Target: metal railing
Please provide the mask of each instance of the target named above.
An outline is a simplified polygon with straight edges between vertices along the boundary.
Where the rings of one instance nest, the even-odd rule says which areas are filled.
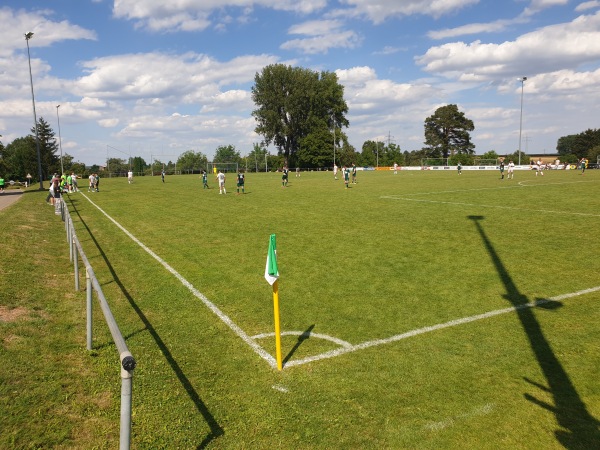
[[[75,287],[76,292],[80,290],[79,261],[80,256],[86,271],[86,300],[87,318],[86,322],[87,338],[87,350],[92,351],[92,294],[95,290],[101,308],[110,331],[119,353],[121,366],[121,399],[120,422],[120,450],[129,450],[131,438],[132,389],[133,373],[136,365],[136,361],[130,352],[107,302],[99,282],[75,232],[72,219],[67,205],[62,198],[56,200],[60,202],[60,211],[62,219],[65,223],[65,228],[70,254],[70,261],[74,264]]]

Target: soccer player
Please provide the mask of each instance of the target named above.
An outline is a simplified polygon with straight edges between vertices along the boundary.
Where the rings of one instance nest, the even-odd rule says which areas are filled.
[[[133,181],[133,171],[130,169],[128,172],[128,182],[130,185]]]
[[[348,189],[350,174],[350,169],[345,166],[344,165],[342,170],[344,179],[345,189]]]
[[[79,192],[77,179],[78,177],[73,171],[71,175],[72,180],[73,190],[75,192]]]
[[[457,168],[458,174],[459,175],[463,174],[462,173],[462,166],[461,162],[458,162]]]
[[[586,157],[582,157],[582,160],[581,158],[580,163],[581,175],[584,175],[587,164],[586,164],[587,162],[585,158]]]
[[[224,173],[220,170],[219,171],[216,178],[218,182],[219,186],[219,194],[226,194],[225,182],[226,178]]]
[[[500,161],[499,168],[501,175],[501,179],[504,179],[504,174],[505,166],[504,161],[502,158]]]
[[[338,166],[334,163],[333,169],[334,175],[334,179],[337,180]]]
[[[165,181],[165,173],[164,168],[161,172],[161,176],[163,184]]]
[[[300,168],[298,167],[296,167],[296,177],[300,177]]]
[[[395,161],[393,166],[394,172],[394,174],[397,174],[397,170],[398,166],[396,162]]]
[[[539,159],[536,164],[537,164],[536,169],[536,176],[539,174],[544,175],[543,170],[542,163],[541,159]]]
[[[283,168],[282,183],[282,187],[286,187],[288,183],[288,170],[287,166],[284,166]]]
[[[352,163],[352,184],[357,184],[356,177],[356,171],[357,171],[356,167],[354,163]]]
[[[513,161],[511,160],[510,159],[508,166],[508,173],[507,178],[509,179],[513,179],[514,177],[514,168],[515,166]]]
[[[89,181],[88,193],[89,192],[94,192],[95,188],[95,177],[93,173],[91,174],[90,174],[88,179]]]
[[[5,182],[4,178],[0,175],[0,193],[3,193],[5,188]]]
[[[202,173],[202,177],[203,187],[204,189],[208,189],[209,187],[207,181],[207,172],[203,170]]]
[[[245,174],[240,171],[237,176],[237,195],[239,195],[240,191],[240,187],[243,195],[245,192],[244,188],[245,178]]]

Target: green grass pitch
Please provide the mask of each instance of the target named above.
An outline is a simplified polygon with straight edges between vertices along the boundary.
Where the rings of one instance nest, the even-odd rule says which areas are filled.
[[[600,171],[549,171],[542,177],[528,171],[517,171],[513,180],[501,180],[498,171],[464,171],[459,177],[455,171],[358,172],[358,183],[347,188],[329,172],[291,173],[288,187],[282,189],[280,173],[246,174],[246,194],[236,195],[234,174],[228,174],[227,195],[220,195],[213,176],[209,178],[210,189],[204,190],[199,176],[136,177],[130,186],[125,178],[101,179],[100,192],[71,194],[67,200],[79,236],[138,365],[134,377],[132,442],[135,448],[591,448],[599,442],[600,392],[597,382],[599,372],[600,266],[596,241],[600,212]],[[83,398],[107,397],[95,412],[79,405],[83,417],[100,417],[110,436],[118,434],[118,392],[114,345],[97,309],[93,358],[81,351],[87,370],[82,374]],[[263,277],[269,234],[276,233],[284,368],[280,373],[248,344],[248,339],[275,357],[272,292]],[[91,430],[81,445],[98,445],[98,437]],[[190,285],[200,292],[206,302],[190,291]],[[236,333],[223,317],[244,332]],[[165,266],[179,273],[179,280]]]

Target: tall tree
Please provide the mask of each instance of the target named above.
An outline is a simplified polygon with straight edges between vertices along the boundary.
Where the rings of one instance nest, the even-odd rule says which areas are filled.
[[[178,168],[182,171],[191,172],[195,171],[197,172],[206,167],[207,163],[207,157],[201,152],[195,152],[192,150],[188,150],[180,155],[178,159],[177,164]]]
[[[38,136],[40,148],[40,156],[42,168],[42,173],[44,178],[48,178],[52,174],[56,172],[61,172],[60,159],[56,154],[58,147],[54,131],[44,119],[41,115],[38,120],[37,127]],[[35,127],[31,128],[32,137],[35,145]],[[38,173],[37,168],[34,173]]]
[[[466,153],[470,154],[474,153],[474,146],[471,142],[469,132],[474,131],[474,125],[472,121],[465,117],[464,113],[459,111],[457,105],[452,104],[437,108],[434,114],[425,120],[425,144],[432,152],[446,158],[450,155]]]
[[[326,72],[318,73],[307,69],[279,64],[274,64],[266,67],[255,75],[255,84],[252,88],[252,97],[257,108],[252,113],[257,123],[255,131],[263,137],[266,145],[274,144],[286,160],[299,151],[302,139],[306,138],[310,133],[317,134],[325,138],[324,134],[318,130],[327,126],[332,129],[336,127],[349,126],[345,115],[349,109],[343,98],[343,87],[339,84],[335,73]]]
[[[225,163],[241,163],[241,158],[240,154],[236,149],[234,145],[228,145],[226,146],[219,146],[216,150],[213,159],[214,162]]]
[[[132,158],[132,171],[137,174],[143,174],[148,165],[142,157],[137,156]]]
[[[37,148],[36,148],[35,137],[29,136],[18,138],[7,145],[3,153],[3,159],[6,165],[6,172],[4,175],[6,179],[24,180],[27,174],[31,174],[36,180],[38,173]]]

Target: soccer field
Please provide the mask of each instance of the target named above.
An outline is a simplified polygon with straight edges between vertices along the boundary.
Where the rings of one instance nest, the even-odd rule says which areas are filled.
[[[125,178],[101,179],[100,192],[72,193],[67,201],[79,236],[139,367],[135,370],[132,441],[135,447],[224,448],[591,448],[599,442],[600,392],[597,383],[599,373],[600,265],[594,240],[600,219],[600,171],[549,171],[537,178],[534,172],[516,172],[514,180],[501,179],[496,171],[435,172],[431,171],[358,172],[358,183],[347,188],[329,172],[304,172],[282,189],[280,174],[246,174],[246,194],[236,196],[234,174],[228,175],[226,195],[220,195],[213,180],[205,191],[198,176],[137,177],[130,186]],[[269,234],[277,236],[284,369],[279,373],[274,366],[275,345],[271,288],[263,278]],[[109,376],[115,351],[100,316],[96,318],[97,373]]]

